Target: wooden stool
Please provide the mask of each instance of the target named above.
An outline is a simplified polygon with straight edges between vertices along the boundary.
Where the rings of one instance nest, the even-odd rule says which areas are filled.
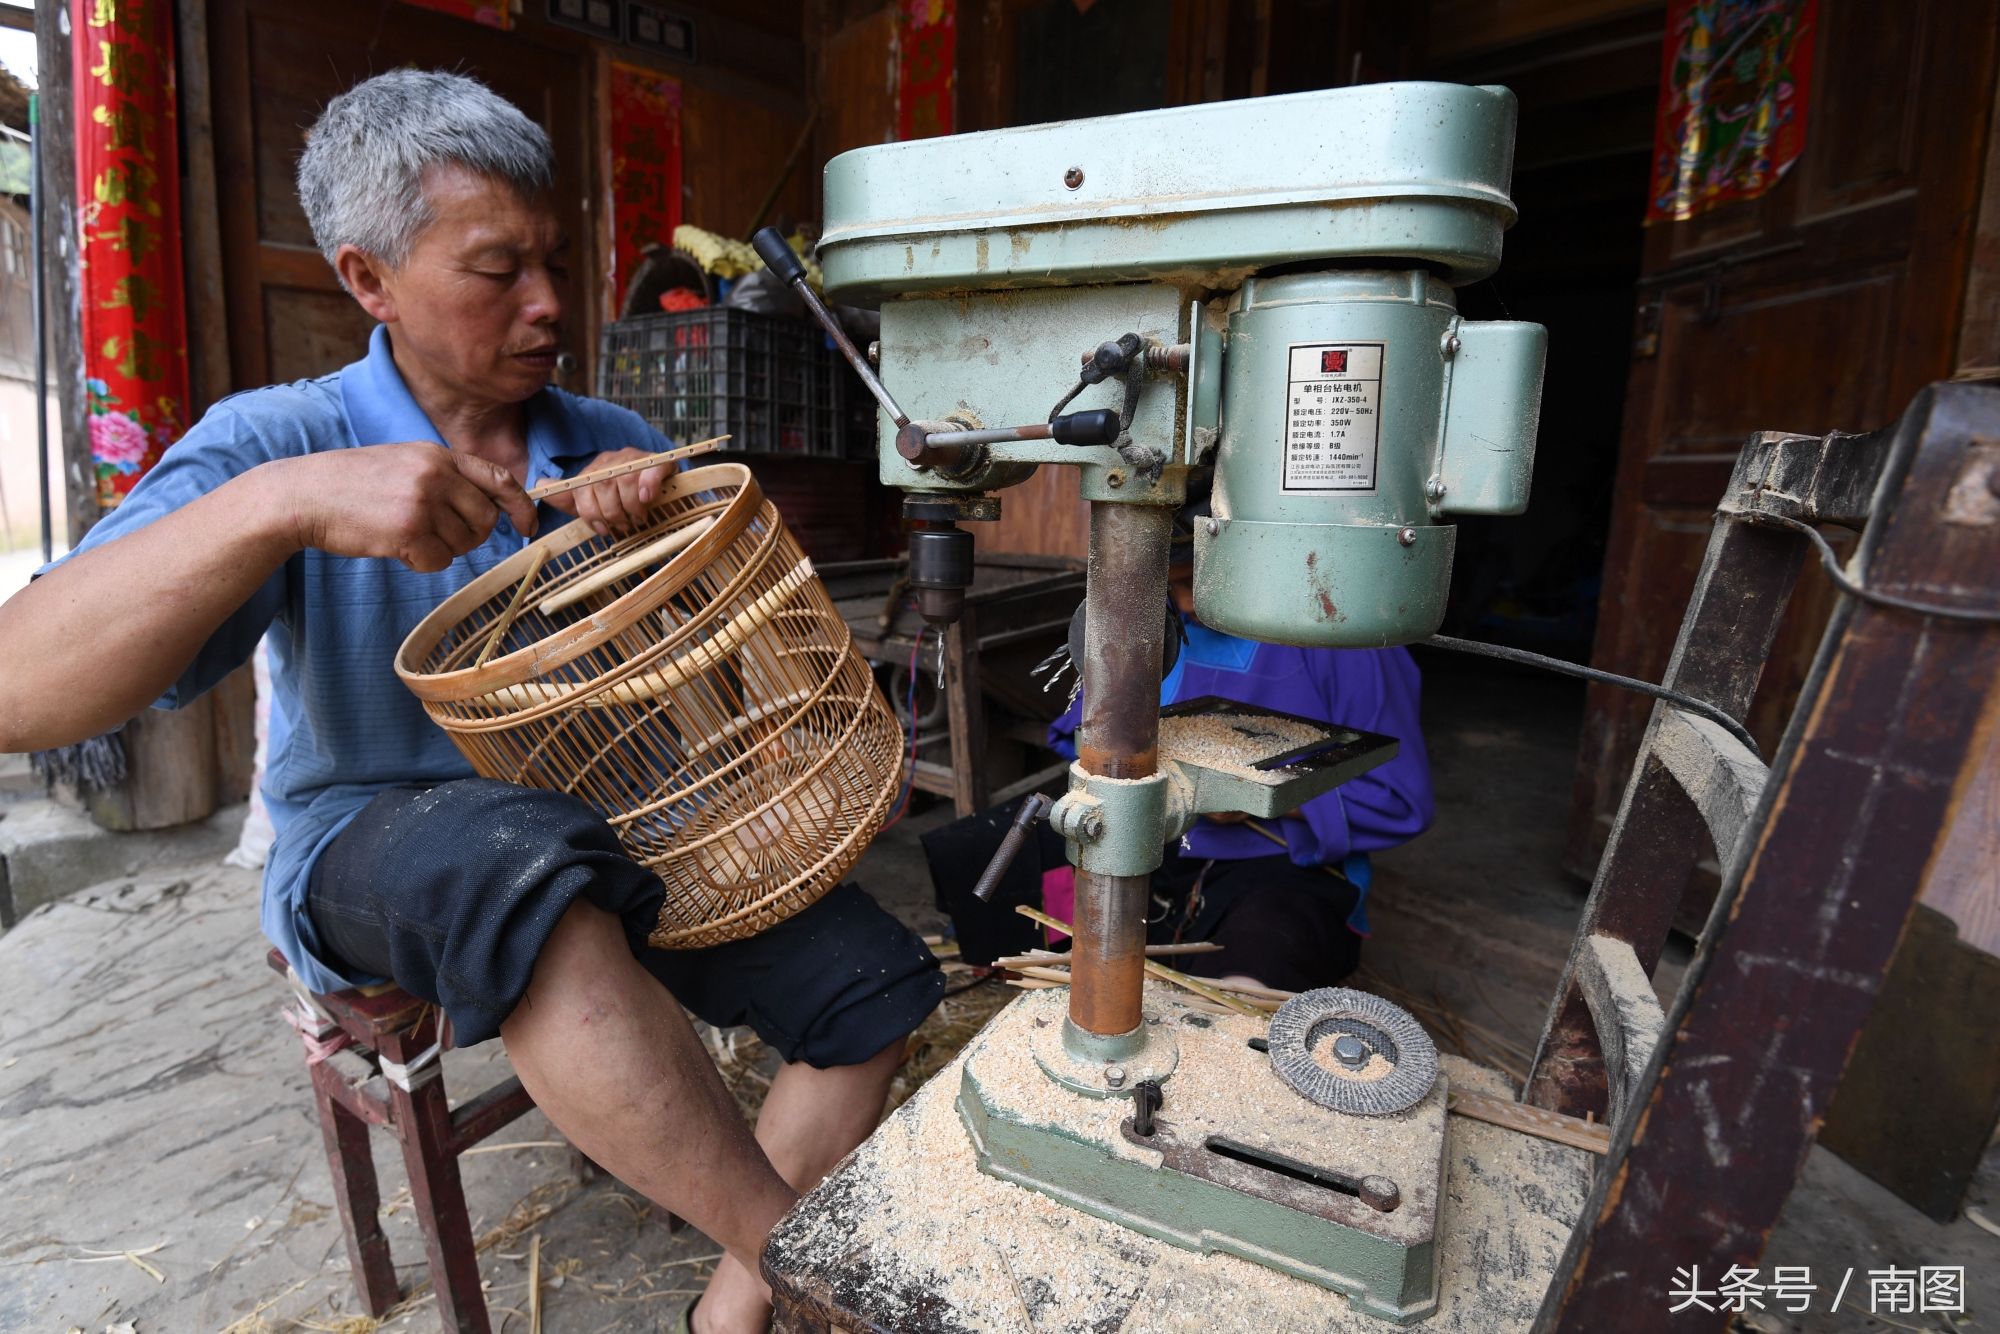
[[[273,948],[267,962],[290,981],[298,999],[284,1014],[303,1042],[356,1288],[368,1315],[379,1318],[402,1297],[379,1215],[380,1198],[369,1145],[369,1125],[387,1128],[400,1142],[444,1329],[486,1334],[490,1325],[456,1156],[535,1106],[517,1077],[510,1077],[452,1111],[443,1086],[440,1054],[449,1043],[441,1036],[437,1008],[390,984],[321,995],[308,993],[291,973],[283,956]],[[342,1049],[358,1051],[375,1070],[370,1076],[353,1081],[327,1060]]]

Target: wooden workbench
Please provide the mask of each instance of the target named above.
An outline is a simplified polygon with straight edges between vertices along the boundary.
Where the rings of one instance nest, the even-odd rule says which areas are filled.
[[[959,815],[968,815],[1042,786],[1066,772],[1043,748],[1044,725],[1064,708],[1063,688],[1045,694],[1030,669],[1062,641],[1084,590],[1084,563],[1069,558],[980,554],[962,619],[943,636],[925,626],[909,596],[904,559],[827,563],[816,568],[866,658],[906,669],[915,655],[921,676],[919,705],[935,680],[941,656],[945,662],[944,728],[919,728],[915,788],[951,798]],[[995,742],[1019,743],[1019,759],[1001,756]],[[943,749],[948,759],[925,758]]]

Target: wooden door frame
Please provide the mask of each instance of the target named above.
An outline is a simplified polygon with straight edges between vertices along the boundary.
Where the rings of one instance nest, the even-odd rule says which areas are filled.
[[[247,21],[249,0],[179,0],[181,106],[189,147],[182,197],[191,361],[196,362],[195,398],[204,407],[228,393],[269,384],[262,292],[273,265],[296,287],[333,293],[341,291],[337,278],[316,249],[264,241],[258,231]],[[589,38],[540,25],[511,31],[509,37],[578,60],[577,144],[556,149],[582,154],[574,165],[585,224],[573,240],[573,270],[585,278],[576,284],[570,317],[580,367],[569,388],[589,393],[602,317],[600,296],[588,276],[603,271],[611,224],[603,205],[607,167],[595,149],[603,137],[602,83],[605,57]],[[249,176],[224,178],[219,163],[243,168]],[[411,21],[428,23],[439,17],[411,7]]]

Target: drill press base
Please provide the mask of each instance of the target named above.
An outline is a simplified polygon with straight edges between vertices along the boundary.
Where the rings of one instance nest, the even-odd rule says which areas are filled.
[[[1436,1309],[1435,1240],[1444,1148],[1446,1080],[1440,1077],[1415,1105],[1389,1116],[1355,1116],[1316,1106],[1279,1080],[1266,1053],[1250,1045],[1268,1026],[1262,1019],[1205,1013],[1156,990],[1148,1000],[1147,1027],[1177,1040],[1182,1052],[1178,1072],[1164,1082],[1164,1103],[1145,1134],[1130,1097],[1077,1093],[1050,1080],[1041,1051],[1064,1026],[1066,992],[1050,989],[1015,1003],[974,1040],[957,1101],[982,1170],[1150,1236],[1197,1251],[1233,1253],[1345,1294],[1358,1307],[1395,1324],[1420,1320]]]
[[[1085,1213],[981,1172],[957,1104],[970,1049],[916,1094],[777,1226],[762,1263],[778,1302],[777,1330],[843,1330],[930,1334],[971,1330],[1098,1331],[1323,1331],[1379,1334],[1388,1325],[1323,1287],[1226,1253],[1198,1253]],[[1584,1152],[1453,1115],[1446,1120],[1445,1175],[1437,1250],[1438,1310],[1418,1328],[1429,1334],[1505,1334],[1529,1329],[1569,1234],[1582,1212],[1595,1159]],[[1504,1076],[1445,1055],[1442,1073],[1456,1087],[1509,1096]],[[1148,988],[1148,1007],[1157,1007],[1166,993]]]

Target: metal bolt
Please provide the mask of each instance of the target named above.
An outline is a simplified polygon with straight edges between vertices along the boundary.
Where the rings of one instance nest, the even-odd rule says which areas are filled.
[[[1079,822],[1079,831],[1083,837],[1083,841],[1095,841],[1103,836],[1104,822],[1101,812],[1092,809],[1083,815]]]
[[[1126,479],[1126,475],[1121,469],[1111,469],[1106,476],[1106,482],[1108,486],[1115,489],[1122,487]]]
[[[1411,527],[1404,527],[1398,532],[1397,537],[1398,542],[1405,547],[1412,546],[1417,540],[1417,531]]]
[[[1122,1066],[1109,1066],[1105,1071],[1105,1081],[1108,1086],[1114,1088],[1122,1087],[1126,1079],[1126,1072]]]
[[[1396,1183],[1390,1178],[1373,1174],[1363,1177],[1359,1183],[1358,1193],[1363,1202],[1382,1212],[1390,1212],[1396,1209],[1400,1203],[1400,1191]]]
[[[1084,173],[1080,166],[1071,166],[1064,174],[1064,183],[1066,187],[1072,190],[1078,189],[1084,182]]]
[[[1425,483],[1425,495],[1433,503],[1441,502],[1446,493],[1446,488],[1440,476],[1433,476]]]
[[[880,358],[881,344],[879,340],[874,340],[869,343],[867,350],[867,360],[871,367],[880,368]]]
[[[1359,1069],[1367,1064],[1370,1054],[1366,1045],[1358,1038],[1352,1035],[1341,1035],[1334,1044],[1334,1054],[1341,1064],[1351,1069]]]
[[[1446,337],[1443,344],[1444,355],[1448,358],[1455,356],[1462,346],[1461,341],[1457,335],[1453,334]]]
[[[1211,516],[1203,519],[1203,528],[1206,535],[1211,538],[1218,535],[1220,527],[1219,521]]]

